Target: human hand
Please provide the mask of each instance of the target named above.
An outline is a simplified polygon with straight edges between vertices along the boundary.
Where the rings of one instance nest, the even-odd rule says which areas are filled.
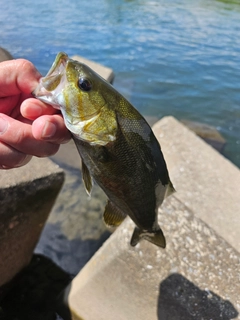
[[[55,154],[58,150],[61,143],[65,143],[69,141],[71,137],[70,133],[65,127],[63,119],[58,110],[32,97],[31,93],[36,87],[41,76],[32,63],[23,59],[17,59],[0,63],[0,169],[8,169],[22,166],[29,162],[32,156],[43,157],[49,156]]]

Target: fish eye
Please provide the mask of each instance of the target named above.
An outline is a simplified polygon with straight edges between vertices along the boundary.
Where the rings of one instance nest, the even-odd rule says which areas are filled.
[[[92,87],[92,83],[86,78],[81,77],[78,81],[78,86],[81,90],[86,92],[90,91]]]

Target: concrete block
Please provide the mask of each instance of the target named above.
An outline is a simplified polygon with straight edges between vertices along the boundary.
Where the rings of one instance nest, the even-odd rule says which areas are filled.
[[[1,170],[0,181],[0,200],[1,204],[0,211],[0,286],[8,282],[25,266],[29,263],[35,246],[38,240],[44,225],[64,180],[64,174],[62,170],[48,159],[40,159],[34,158],[30,163],[23,167],[10,170]]]
[[[215,150],[178,121],[172,117],[165,117],[153,126],[153,130],[157,138],[160,142],[168,167],[172,181],[177,192],[175,196],[199,217],[205,222],[227,241],[237,250],[240,251],[240,199],[239,195],[240,177],[240,173],[239,169]]]
[[[226,140],[223,137],[218,131],[217,129],[211,126],[206,124],[188,120],[183,119],[185,120],[181,120],[181,122],[200,137],[214,148],[220,152],[223,152],[224,148],[226,144]]]
[[[75,169],[80,169],[81,165],[81,160],[79,154],[75,145],[74,141],[71,139],[68,143],[64,144],[61,145],[58,152],[54,155],[50,157],[51,160],[61,165],[64,164],[70,167],[77,168]]]
[[[166,237],[167,245],[165,250],[158,248],[150,243],[143,241],[134,248],[129,245],[134,226],[131,220],[127,218],[123,223],[79,273],[65,291],[64,300],[74,320],[116,319],[121,320],[155,320],[199,320],[240,319],[240,260],[239,241],[240,205],[239,196],[240,170],[174,118],[166,117],[153,126],[154,131],[156,136],[160,141],[169,170],[171,178],[177,192],[166,200],[159,210],[159,223]]]
[[[172,195],[164,204],[159,213],[159,221],[164,231],[167,242],[167,248],[162,250],[144,240],[134,248],[128,244],[134,227],[130,219],[126,219],[123,224],[105,243],[75,278],[65,292],[65,302],[69,307],[73,320],[111,320],[115,319],[122,320],[194,320],[200,320],[239,319],[240,305],[240,290],[239,273],[240,255],[224,239],[219,236]]]
[[[11,54],[5,49],[0,47],[0,62],[8,60],[12,60],[13,58]]]

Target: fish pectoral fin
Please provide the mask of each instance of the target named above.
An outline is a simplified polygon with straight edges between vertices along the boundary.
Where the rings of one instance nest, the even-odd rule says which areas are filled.
[[[82,159],[82,179],[84,183],[85,189],[88,195],[92,194],[91,193],[93,183],[92,182],[92,178],[89,171],[87,167],[83,161]]]
[[[142,230],[136,227],[133,233],[130,243],[132,246],[136,246],[140,240],[144,239],[160,247],[165,248],[166,246],[166,241],[162,231],[159,226],[159,229],[153,232],[142,231]]]
[[[103,216],[104,221],[107,226],[112,227],[116,227],[120,225],[123,221],[125,219],[126,215],[120,210],[110,201],[109,200],[105,208],[105,210]]]

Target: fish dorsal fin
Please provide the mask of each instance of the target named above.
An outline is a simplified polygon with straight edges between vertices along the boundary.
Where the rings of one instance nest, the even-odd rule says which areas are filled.
[[[107,206],[106,204],[105,210],[103,216],[104,221],[107,226],[112,227],[116,227],[120,225],[123,221],[125,219],[126,215],[115,206],[112,202],[108,201]]]
[[[165,194],[164,198],[166,198],[175,192],[176,192],[175,188],[174,188],[172,183],[169,179],[169,181]]]
[[[92,187],[92,178],[89,171],[87,167],[83,161],[82,159],[82,178],[84,183],[85,189],[88,195],[92,194],[91,193]]]

